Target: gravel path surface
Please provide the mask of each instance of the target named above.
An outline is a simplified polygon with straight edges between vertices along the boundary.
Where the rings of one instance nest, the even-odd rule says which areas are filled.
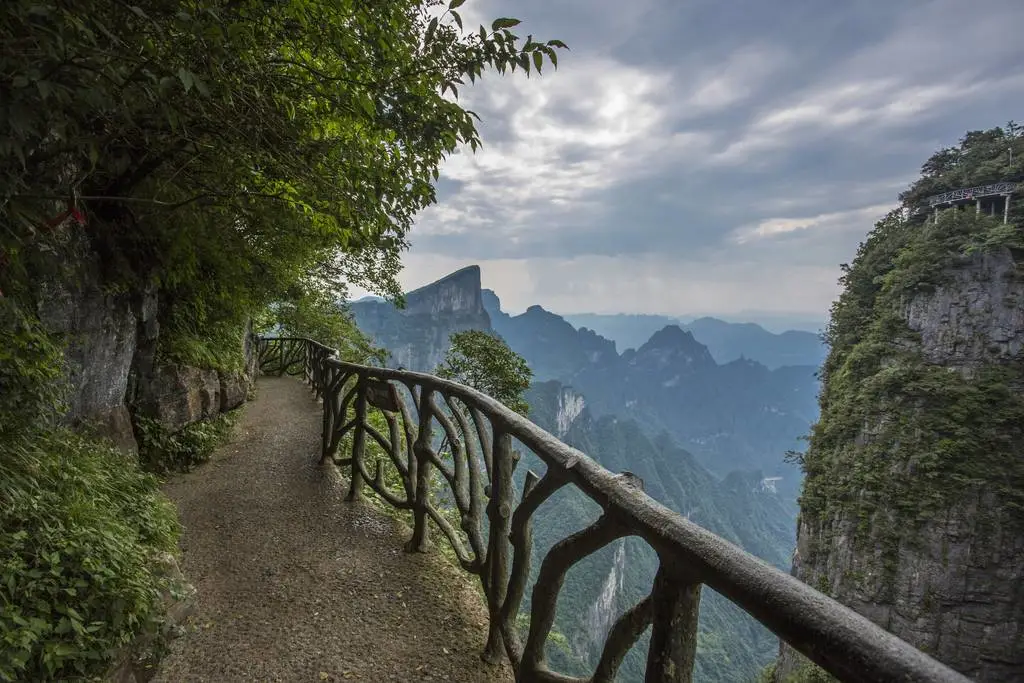
[[[184,528],[182,570],[198,591],[196,615],[183,636],[174,641],[154,680],[163,682],[300,681],[511,681],[507,667],[489,667],[478,658],[486,638],[486,609],[465,575],[437,554],[407,554],[401,550],[408,531],[367,504],[344,503],[344,488],[335,473],[319,465],[320,408],[305,385],[290,378],[261,378],[256,400],[247,406],[232,441],[219,450],[208,464],[170,481],[164,490],[177,503]]]

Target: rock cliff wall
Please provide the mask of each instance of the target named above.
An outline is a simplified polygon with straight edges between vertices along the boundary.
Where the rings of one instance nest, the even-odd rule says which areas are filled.
[[[379,345],[390,352],[389,365],[419,371],[430,372],[441,363],[449,346],[449,338],[452,333],[471,329],[491,330],[491,321],[483,305],[479,266],[469,266],[406,295],[406,308],[400,309],[385,301],[359,301],[351,304],[352,313],[358,327]]]
[[[830,443],[821,432],[813,437],[794,565],[792,573],[943,662],[978,681],[1024,681],[1024,512],[1020,505],[1024,487],[1024,423],[1024,280],[1024,268],[1009,248],[973,254],[944,269],[935,285],[889,301],[898,329],[905,330],[884,352],[876,370],[858,382],[858,391],[870,398],[850,400],[845,406],[860,422],[848,445]],[[849,363],[865,363],[865,342],[849,352],[849,362],[832,375],[827,400],[838,403],[842,373],[855,370]],[[845,496],[834,495],[826,506],[817,498],[826,477],[847,479]],[[783,647],[779,681],[799,668],[798,657]],[[864,471],[855,489],[839,466]],[[841,419],[837,411],[822,418],[826,429]],[[883,304],[876,304],[874,316],[877,324]]]
[[[156,362],[156,348],[159,337],[158,298],[155,290],[135,295],[108,290],[102,283],[99,259],[81,239],[70,252],[74,254],[61,274],[40,283],[39,318],[50,332],[66,341],[65,358],[69,388],[67,422],[74,426],[87,425],[125,450],[137,450],[137,444],[132,424],[132,414],[137,413],[157,420],[171,432],[191,423],[237,407],[244,401],[253,377],[253,354],[246,339],[244,350],[248,366],[245,372],[229,373]]]

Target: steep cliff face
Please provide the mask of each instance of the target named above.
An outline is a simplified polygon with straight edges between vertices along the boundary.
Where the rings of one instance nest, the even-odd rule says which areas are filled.
[[[954,212],[933,226],[880,222],[847,275],[847,289],[833,311],[834,347],[826,365],[821,421],[815,426],[804,462],[806,474],[793,573],[943,662],[979,681],[1024,680],[1024,337],[1024,271],[1018,250],[992,242],[1014,243],[1013,232],[997,223]],[[798,667],[798,657],[784,647],[779,669],[783,679]]]
[[[420,371],[430,372],[442,361],[449,346],[449,338],[452,333],[467,330],[491,330],[491,321],[483,304],[479,266],[469,266],[428,285],[406,294],[406,308],[400,309],[385,301],[359,301],[351,304],[351,310],[357,326],[379,345],[390,352],[389,365]]]
[[[129,375],[136,349],[137,337],[137,308],[129,295],[104,292],[100,284],[98,259],[88,251],[83,239],[70,251],[76,256],[69,260],[61,277],[42,282],[38,313],[41,321],[48,330],[66,341],[65,364],[69,388],[67,421],[73,425],[86,423],[124,449],[135,449],[135,444],[130,415],[125,401]]]
[[[72,239],[71,255],[59,276],[40,283],[38,316],[49,331],[65,342],[65,363],[69,392],[66,419],[73,426],[85,425],[129,452],[138,449],[131,420],[133,413],[156,419],[168,430],[175,431],[188,424],[237,407],[243,402],[254,375],[253,354],[245,340],[243,352],[248,366],[245,372],[233,373],[199,369],[177,364],[157,364],[156,347],[160,332],[158,317],[158,297],[155,290],[134,294],[109,291],[103,284],[98,256],[90,250],[84,238]]]

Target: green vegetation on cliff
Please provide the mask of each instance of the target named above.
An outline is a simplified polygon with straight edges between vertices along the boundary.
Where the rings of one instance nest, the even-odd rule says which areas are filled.
[[[937,221],[910,213],[927,196],[941,191],[1014,177],[1024,169],[1024,142],[1013,125],[1003,129],[968,133],[958,147],[940,151],[923,166],[923,177],[901,196],[907,208],[895,210],[876,224],[850,266],[843,266],[843,293],[834,305],[826,336],[831,349],[822,372],[821,417],[811,433],[808,451],[800,457],[806,476],[801,502],[802,521],[817,531],[820,544],[839,520],[857,520],[854,543],[873,543],[892,564],[898,540],[911,538],[914,527],[972,495],[994,496],[995,517],[1005,512],[1019,520],[1024,509],[1024,464],[1019,455],[1024,438],[1024,368],[993,351],[987,358],[935,358],[927,352],[921,321],[913,328],[907,316],[932,298],[947,296],[957,277],[990,278],[996,270],[981,268],[981,258],[1019,254],[1024,242],[1015,207],[1011,207],[1011,225],[1003,225],[1001,212],[995,217],[976,215],[974,206],[941,212]],[[1020,268],[1012,266],[998,277],[1021,278]],[[975,336],[986,334],[980,322]]]
[[[67,3],[12,0],[0,24],[0,125],[11,132],[0,145],[0,246],[5,262],[22,263],[31,251],[45,250],[57,223],[72,215],[72,230],[86,230],[114,288],[159,291],[168,355],[192,358],[214,330],[237,329],[246,318],[302,280],[324,272],[381,293],[397,296],[398,255],[416,212],[433,202],[439,163],[460,144],[479,145],[473,114],[451,99],[464,79],[476,80],[486,69],[540,71],[546,61],[555,62],[558,42],[524,41],[510,30],[520,22],[506,18],[464,33],[455,0],[446,8],[434,0],[368,4],[319,0],[199,0],[124,4],[90,1]],[[9,267],[0,276],[0,289],[10,293],[23,270]]]

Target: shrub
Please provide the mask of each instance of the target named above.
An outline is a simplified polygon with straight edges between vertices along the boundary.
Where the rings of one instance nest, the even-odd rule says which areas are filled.
[[[214,450],[228,438],[237,419],[239,411],[219,415],[213,418],[189,424],[177,432],[170,432],[157,421],[143,417],[136,418],[136,427],[139,440],[139,458],[144,468],[150,471],[160,473],[172,471],[187,472],[208,459]]]
[[[111,446],[61,430],[9,446],[0,462],[0,681],[89,679],[104,674],[116,652],[160,622],[160,593],[169,586],[154,563],[156,553],[174,550],[179,530],[172,504],[160,494],[156,478],[141,471],[134,459],[125,456]]]

